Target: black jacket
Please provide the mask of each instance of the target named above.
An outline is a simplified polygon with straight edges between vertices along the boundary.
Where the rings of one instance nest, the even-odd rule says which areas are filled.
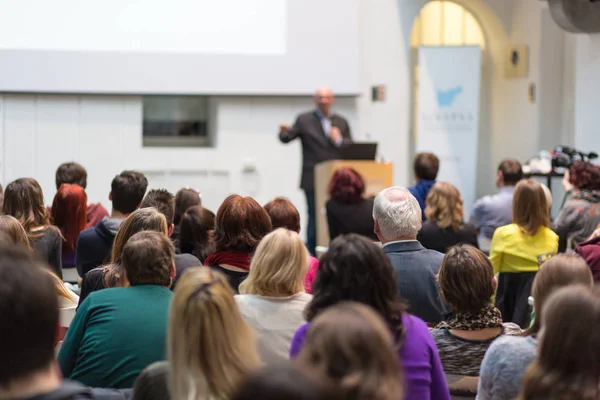
[[[474,225],[468,223],[463,225],[461,229],[457,231],[451,228],[442,229],[433,221],[426,221],[423,225],[421,230],[418,235],[417,239],[425,248],[438,251],[442,253],[446,253],[450,247],[460,244],[470,244],[479,249],[476,229]]]
[[[95,227],[89,228],[81,232],[76,245],[76,265],[79,276],[83,278],[85,274],[93,269],[106,264],[110,261],[110,256],[115,236],[123,219],[117,219],[105,218]]]
[[[326,210],[330,239],[332,240],[340,235],[354,233],[364,236],[374,241],[379,241],[374,232],[373,207],[374,201],[373,197],[368,199],[361,199],[358,203],[352,204],[343,204],[334,199],[328,200],[326,204]]]
[[[303,160],[302,175],[300,187],[305,190],[314,190],[314,168],[316,164],[324,161],[336,159],[340,158],[340,148],[333,143],[325,134],[320,119],[315,111],[311,111],[298,116],[293,126],[286,132],[279,132],[279,138],[281,142],[287,143],[299,137],[302,141],[303,153]],[[337,114],[333,114],[331,118],[332,126],[339,128],[343,137],[344,143],[352,141],[349,125],[345,119]]]

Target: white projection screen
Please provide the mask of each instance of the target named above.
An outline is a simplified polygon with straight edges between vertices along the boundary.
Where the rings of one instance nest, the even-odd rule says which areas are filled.
[[[317,86],[330,85],[339,96],[359,94],[359,0],[22,0],[0,0],[0,92],[62,93],[151,94],[303,95],[312,93]]]

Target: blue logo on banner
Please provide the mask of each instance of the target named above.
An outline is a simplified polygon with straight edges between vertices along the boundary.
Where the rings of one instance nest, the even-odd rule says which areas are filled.
[[[437,92],[437,99],[439,107],[448,107],[452,106],[455,101],[457,97],[463,90],[463,86],[458,86],[445,91],[439,90]]]

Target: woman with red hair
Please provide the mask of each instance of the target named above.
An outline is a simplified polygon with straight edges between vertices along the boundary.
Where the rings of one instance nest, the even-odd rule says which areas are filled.
[[[63,235],[62,254],[62,264],[63,268],[75,268],[75,259],[76,245],[80,232],[86,227],[87,219],[87,196],[84,189],[80,186],[76,184],[62,184],[58,190],[54,198],[51,210],[51,218],[52,224],[58,227]]]
[[[364,198],[365,188],[365,184],[361,175],[355,170],[351,168],[345,167],[336,170],[329,183],[329,192],[330,198],[326,204],[326,209],[330,238],[332,240],[338,236],[344,234],[354,233],[371,238],[374,242],[378,240],[374,233],[373,208],[373,198]]]

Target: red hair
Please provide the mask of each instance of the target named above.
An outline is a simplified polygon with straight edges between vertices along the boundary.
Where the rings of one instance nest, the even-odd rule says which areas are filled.
[[[331,198],[345,204],[357,203],[363,196],[365,189],[365,184],[361,175],[356,170],[347,167],[336,170],[329,183],[329,193]]]
[[[600,190],[600,167],[589,162],[585,161],[575,161],[570,168],[570,179],[575,188],[583,190]]]
[[[52,223],[60,229],[64,238],[63,247],[63,252],[74,252],[79,235],[86,225],[87,201],[87,196],[84,190],[81,186],[74,184],[64,184],[60,186],[54,198],[51,211],[51,217]]]

